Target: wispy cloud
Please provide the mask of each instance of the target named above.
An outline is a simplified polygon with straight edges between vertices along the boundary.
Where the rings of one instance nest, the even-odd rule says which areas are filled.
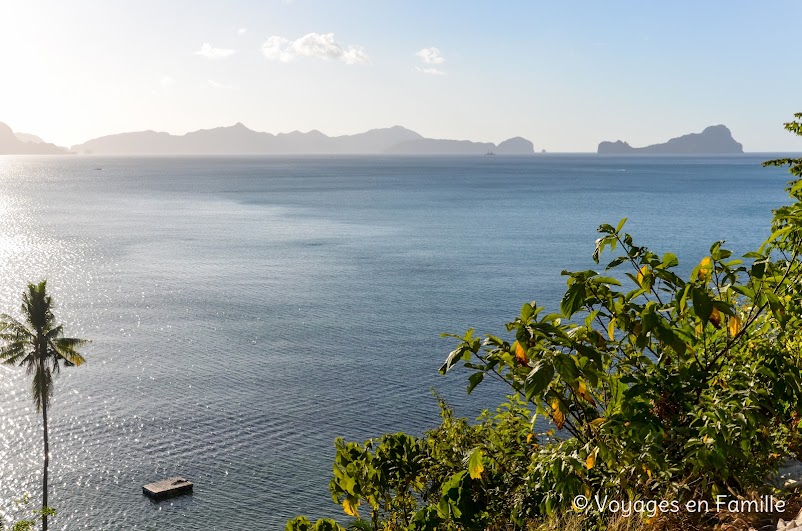
[[[337,42],[333,33],[322,34],[316,33],[309,33],[295,40],[290,40],[280,36],[270,36],[263,45],[262,50],[265,56],[270,60],[288,63],[299,57],[308,57],[329,60],[339,60],[349,65],[358,64],[371,64],[370,58],[363,47],[354,45],[345,46]]]
[[[219,82],[218,81],[209,79],[207,82],[208,86],[216,90],[238,90],[238,87],[234,85],[231,85]]]
[[[232,49],[217,48],[213,47],[210,43],[203,43],[200,49],[194,53],[196,54],[210,59],[214,59],[225,58],[231,56],[237,51]]]
[[[434,47],[420,49],[416,54],[416,55],[424,65],[430,65],[428,66],[416,66],[415,71],[426,74],[433,75],[445,75],[446,72],[434,65],[442,65],[445,61],[445,59],[438,48]]]
[[[242,35],[246,34],[248,30],[247,29],[247,28],[242,27],[237,30],[237,34],[241,36]]]
[[[413,69],[417,72],[430,75],[447,75],[444,71],[435,67],[423,67],[417,66]]]

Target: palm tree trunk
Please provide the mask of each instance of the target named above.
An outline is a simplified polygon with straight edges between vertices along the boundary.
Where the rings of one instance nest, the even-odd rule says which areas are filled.
[[[47,514],[45,510],[48,506],[48,476],[49,454],[48,426],[47,415],[47,400],[43,400],[42,404],[44,447],[44,468],[43,475],[42,520],[42,531],[47,531],[48,527]]]

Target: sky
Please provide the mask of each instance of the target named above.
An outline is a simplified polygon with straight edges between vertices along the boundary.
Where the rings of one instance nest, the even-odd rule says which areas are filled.
[[[521,135],[549,152],[593,152],[600,141],[621,139],[639,147],[725,123],[747,152],[802,151],[802,142],[781,127],[802,109],[802,74],[796,25],[802,17],[802,2],[728,0],[655,2],[623,1],[337,0],[58,0],[0,0],[0,120],[19,132],[32,133],[59,145],[71,146],[102,135],[149,129],[177,134],[241,122],[252,129],[271,133],[318,130],[332,136],[401,124],[428,137],[495,142]]]

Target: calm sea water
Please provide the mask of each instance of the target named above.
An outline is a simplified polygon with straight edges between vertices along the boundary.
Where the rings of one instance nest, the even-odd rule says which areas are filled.
[[[659,252],[674,251],[689,270],[716,240],[725,239],[740,254],[757,246],[767,236],[771,210],[784,203],[785,171],[759,167],[765,156],[660,158],[550,155],[534,157],[391,158],[373,157],[102,158],[98,157],[0,157],[0,311],[17,312],[25,282],[46,278],[70,334],[91,339],[85,367],[65,370],[57,380],[51,415],[51,504],[59,510],[53,529],[138,530],[282,529],[288,518],[302,513],[314,518],[341,514],[327,493],[335,436],[358,440],[400,430],[418,433],[436,424],[435,388],[463,414],[471,416],[503,400],[504,389],[488,385],[465,397],[466,374],[438,375],[437,370],[453,343],[437,336],[469,328],[498,334],[524,303],[533,299],[556,309],[564,284],[561,269],[590,268],[596,226],[628,216],[630,233]],[[30,399],[28,378],[21,369],[0,369],[0,511],[14,515],[13,498],[27,491],[38,504],[41,469],[41,426]],[[140,494],[143,483],[181,474],[196,482],[194,495],[154,504]]]

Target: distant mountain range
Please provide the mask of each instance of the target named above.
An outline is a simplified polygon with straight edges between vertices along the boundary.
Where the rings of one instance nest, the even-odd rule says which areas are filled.
[[[535,153],[532,142],[519,137],[507,140],[499,144],[465,141],[430,139],[408,129],[398,126],[381,129],[375,129],[359,134],[330,137],[316,130],[304,133],[298,131],[276,134],[253,131],[241,123],[230,126],[196,131],[181,135],[150,131],[124,133],[97,138],[71,148],[74,152],[90,154],[322,154],[426,154],[481,155],[491,152],[496,154],[529,155]]]
[[[599,144],[597,153],[602,154],[726,154],[743,153],[743,146],[734,140],[729,129],[723,125],[708,126],[700,133],[687,134],[670,140],[664,143],[639,148],[635,148],[620,140],[613,142],[606,141]]]
[[[55,145],[43,142],[40,138],[22,133],[15,134],[10,127],[0,121],[0,154],[64,154],[68,152],[66,149]]]
[[[0,121],[0,154],[60,154],[73,153],[110,155],[115,154],[137,155],[162,154],[292,154],[296,155],[317,154],[399,154],[420,155],[435,154],[458,155],[531,155],[535,153],[532,142],[520,137],[514,137],[498,144],[460,140],[432,139],[400,126],[372,130],[354,135],[328,136],[316,130],[304,133],[298,131],[276,134],[253,131],[240,122],[232,126],[201,130],[179,135],[153,131],[130,132],[96,138],[68,149],[51,144],[32,134],[14,133],[10,127]],[[743,146],[734,140],[728,128],[723,125],[709,126],[701,132],[673,138],[665,143],[636,148],[623,141],[599,143],[597,153],[602,154],[724,154],[743,153]]]

